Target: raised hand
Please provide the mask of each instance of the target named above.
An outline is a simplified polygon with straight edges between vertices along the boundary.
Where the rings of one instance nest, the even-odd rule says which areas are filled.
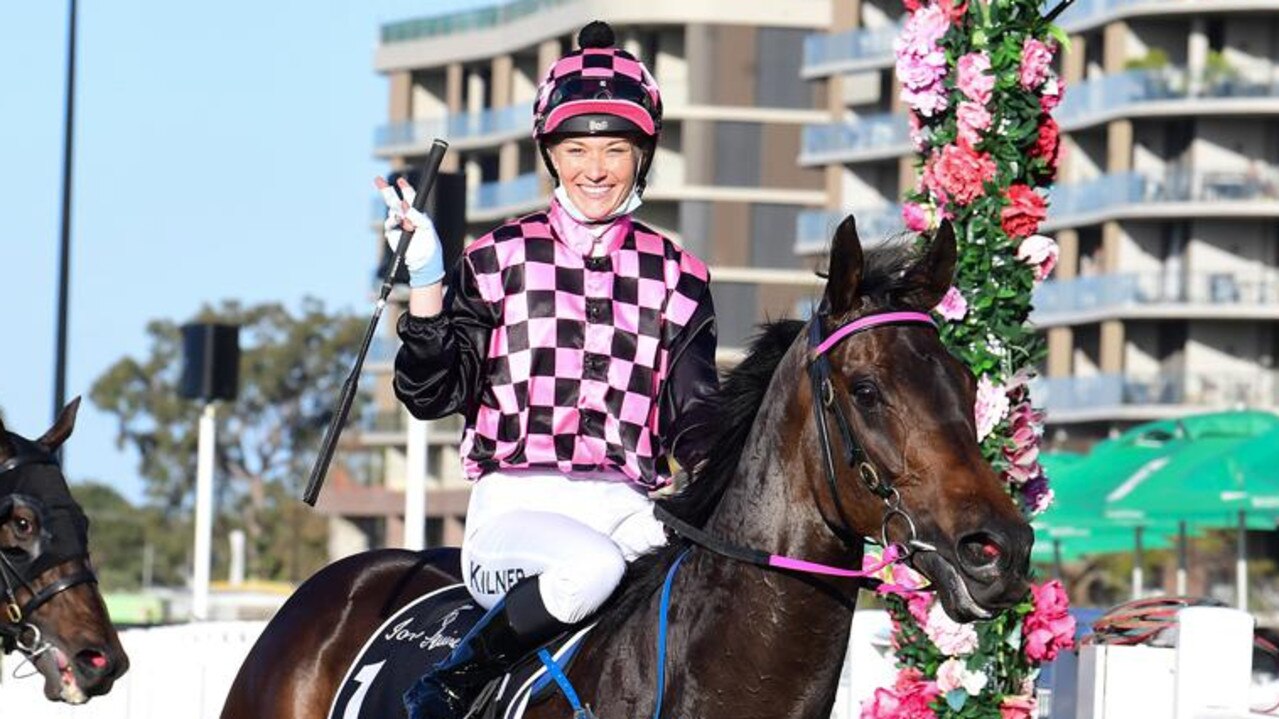
[[[409,285],[413,288],[439,283],[445,275],[443,254],[439,237],[430,218],[412,206],[416,194],[408,182],[401,177],[394,188],[381,177],[376,177],[374,183],[388,208],[387,217],[384,223],[384,235],[393,252],[397,248],[403,231],[408,230],[414,232],[404,256],[405,265],[409,273]]]

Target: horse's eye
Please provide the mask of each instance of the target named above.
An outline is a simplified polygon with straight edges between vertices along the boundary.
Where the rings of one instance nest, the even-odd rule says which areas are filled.
[[[863,380],[854,384],[852,388],[852,394],[854,401],[859,407],[867,409],[875,407],[880,402],[880,393],[878,387],[872,382]]]
[[[13,524],[16,534],[20,537],[24,538],[28,537],[32,534],[34,527],[32,522],[25,518],[19,517],[14,520]]]

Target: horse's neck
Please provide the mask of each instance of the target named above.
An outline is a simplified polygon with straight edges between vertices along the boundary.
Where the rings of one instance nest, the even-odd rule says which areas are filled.
[[[684,581],[710,590],[720,601],[700,602],[706,609],[689,612],[687,628],[690,654],[686,670],[693,679],[716,664],[731,666],[740,683],[738,697],[747,699],[742,706],[731,705],[736,698],[692,698],[696,702],[725,702],[712,706],[687,704],[701,716],[816,716],[829,712],[847,644],[856,589],[850,580],[822,580],[771,571],[733,561],[698,549]],[[820,515],[812,483],[800,476],[821,468],[812,458],[812,438],[800,434],[812,409],[796,395],[805,380],[803,338],[782,360],[744,447],[737,475],[730,483],[706,527],[711,534],[733,543],[777,554],[842,565],[859,562],[834,535]]]

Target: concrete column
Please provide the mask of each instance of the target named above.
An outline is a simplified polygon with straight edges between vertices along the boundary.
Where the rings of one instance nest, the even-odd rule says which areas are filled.
[[[1124,367],[1125,333],[1124,323],[1120,320],[1106,320],[1101,323],[1100,330],[1100,369],[1102,373],[1111,374],[1122,374]]]
[[[1106,274],[1115,273],[1120,271],[1121,253],[1123,234],[1120,224],[1116,221],[1107,221],[1102,224],[1102,253],[1101,271]]]
[[[832,210],[840,210],[843,206],[843,165],[838,163],[825,166],[824,171],[826,194],[826,208]]]
[[[1131,119],[1121,119],[1107,123],[1107,147],[1106,168],[1108,173],[1118,173],[1127,172],[1132,169],[1133,145],[1133,125]]]
[[[861,7],[861,0],[834,0],[832,4],[832,20],[830,31],[836,33],[860,27]]]
[[[499,149],[499,180],[504,182],[516,179],[519,174],[519,147],[517,142],[512,141],[502,144]]]
[[[448,112],[452,114],[463,112],[463,97],[465,76],[464,69],[461,63],[454,62],[447,65],[446,70],[446,86],[445,99]]]
[[[1079,252],[1079,238],[1077,229],[1065,229],[1056,233],[1056,239],[1059,249],[1058,263],[1054,272],[1054,278],[1059,281],[1074,279],[1078,274]]]
[[[1124,71],[1124,66],[1127,60],[1127,41],[1130,34],[1128,24],[1123,21],[1116,21],[1107,25],[1103,32],[1103,63],[1104,71],[1108,74],[1116,74]]]
[[[1048,348],[1047,365],[1047,376],[1051,378],[1070,377],[1072,372],[1073,338],[1073,329],[1068,326],[1050,328],[1047,333]]]
[[[443,527],[442,546],[461,546],[464,534],[464,518],[456,516],[447,516],[443,518]]]
[[[1196,15],[1191,17],[1191,25],[1187,48],[1188,91],[1192,97],[1200,94],[1210,48],[1207,33],[1206,19],[1201,15]]]
[[[390,125],[410,121],[412,114],[411,100],[412,96],[412,77],[409,71],[398,71],[388,74],[388,117]],[[403,157],[392,157],[389,163],[392,170],[399,170],[404,168],[405,164]]]
[[[916,155],[914,153],[898,159],[898,189],[897,196],[900,197],[909,189],[913,189],[917,181],[917,172],[915,166]]]
[[[560,56],[560,44],[558,40],[554,39],[550,39],[542,42],[538,45],[538,55],[537,82],[541,82],[547,72],[554,63]]]
[[[385,542],[387,547],[399,547],[403,546],[404,538],[404,519],[399,513],[391,514],[385,516],[386,535]]]
[[[1087,44],[1086,35],[1071,35],[1071,48],[1062,58],[1062,79],[1066,82],[1067,88],[1074,87],[1086,77],[1086,54]]]
[[[496,108],[502,108],[511,104],[511,96],[513,89],[514,58],[509,53],[493,58],[491,65],[491,107]]]

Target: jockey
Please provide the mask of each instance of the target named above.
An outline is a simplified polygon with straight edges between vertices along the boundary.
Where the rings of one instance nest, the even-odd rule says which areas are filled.
[[[670,484],[669,456],[690,469],[704,458],[718,380],[715,366],[716,328],[706,265],[672,240],[634,220],[661,129],[662,108],[659,89],[643,63],[615,46],[612,29],[593,21],[578,36],[579,47],[552,65],[534,103],[534,136],[556,187],[549,208],[505,223],[469,245],[441,290],[444,269],[438,238],[428,218],[411,209],[412,189],[401,179],[399,196],[380,179],[378,184],[390,207],[387,238],[394,248],[402,228],[416,228],[405,260],[410,272],[409,310],[397,324],[403,344],[395,360],[395,392],[413,415],[427,420],[461,412],[467,418],[460,448],[472,488],[462,549],[463,577],[474,599],[489,611],[452,652],[405,695],[411,718],[461,716],[482,687],[554,637],[592,616],[621,582],[628,561],[667,542],[649,494]]]

